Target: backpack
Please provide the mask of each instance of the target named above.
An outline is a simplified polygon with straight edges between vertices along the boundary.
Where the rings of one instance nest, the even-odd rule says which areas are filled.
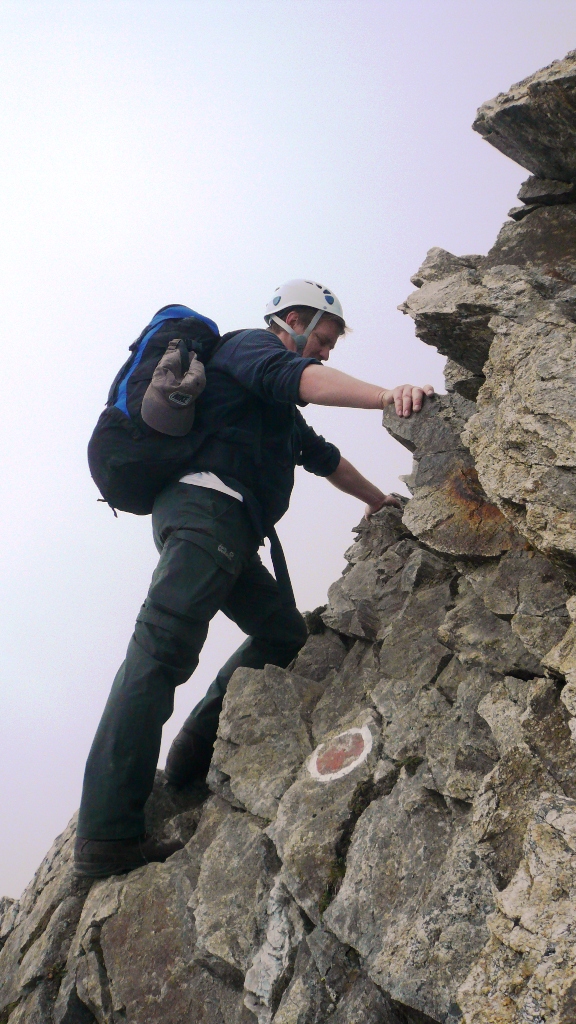
[[[109,503],[116,515],[116,509],[139,515],[150,514],[157,495],[172,479],[189,467],[192,458],[204,440],[204,435],[193,427],[185,436],[173,437],[155,430],[144,422],[141,415],[141,406],[155,369],[171,341],[177,339],[205,365],[222,343],[217,324],[184,305],[169,305],[159,310],[130,348],[131,355],[113,381],[105,408],[100,416],[88,446],[88,460],[90,472],[105,502]]]

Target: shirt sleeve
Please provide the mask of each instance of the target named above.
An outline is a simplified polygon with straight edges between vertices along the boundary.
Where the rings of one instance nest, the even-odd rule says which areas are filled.
[[[296,460],[298,465],[302,465],[308,472],[324,477],[329,476],[337,470],[341,457],[339,449],[316,433],[312,427],[307,424],[300,412],[296,409],[296,421],[295,426],[299,437],[300,453]]]
[[[291,403],[304,406],[308,404],[300,400],[299,393],[300,380],[303,370],[310,364],[322,365],[318,359],[300,356],[298,353],[287,350],[280,339],[272,332],[264,330],[249,330],[242,332],[224,345],[216,357],[219,365],[245,388],[263,400],[270,403]]]

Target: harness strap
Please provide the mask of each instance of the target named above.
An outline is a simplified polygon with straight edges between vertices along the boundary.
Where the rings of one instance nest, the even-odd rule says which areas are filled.
[[[302,335],[298,334],[284,321],[274,314],[271,318],[276,324],[289,333],[295,342],[298,353],[302,355],[308,339],[311,333],[322,316],[324,311],[319,309]]]
[[[276,579],[284,605],[288,607],[296,607],[296,603],[292,586],[286,561],[283,550],[275,529],[271,527],[267,534],[270,541],[270,552]]]

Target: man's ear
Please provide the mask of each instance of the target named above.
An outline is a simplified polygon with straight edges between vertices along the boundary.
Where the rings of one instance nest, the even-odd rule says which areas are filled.
[[[302,326],[300,323],[298,313],[294,310],[292,310],[283,318],[288,325],[294,330]]]

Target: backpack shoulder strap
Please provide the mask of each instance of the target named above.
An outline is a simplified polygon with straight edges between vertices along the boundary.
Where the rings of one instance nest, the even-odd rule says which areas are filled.
[[[210,360],[218,353],[225,343],[242,332],[241,330],[238,330],[227,333],[218,339],[210,355]]]

